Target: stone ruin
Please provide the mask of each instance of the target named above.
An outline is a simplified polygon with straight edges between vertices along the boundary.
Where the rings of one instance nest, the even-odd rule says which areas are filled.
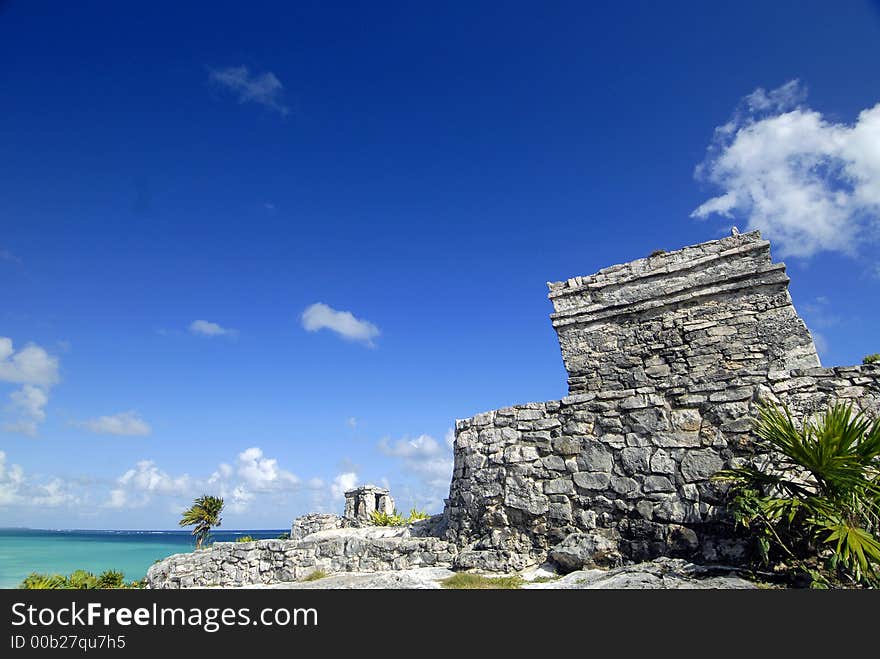
[[[746,549],[724,508],[724,490],[709,478],[720,469],[736,466],[756,458],[751,429],[759,400],[785,404],[802,417],[838,400],[850,401],[872,415],[880,415],[880,365],[822,368],[810,333],[792,306],[784,264],[771,262],[770,244],[752,231],[602,269],[596,274],[548,284],[552,315],[568,377],[569,395],[560,400],[507,407],[455,422],[454,472],[443,515],[400,530],[365,526],[371,510],[394,511],[389,491],[367,486],[346,493],[345,516],[310,514],[294,521],[289,542],[217,543],[212,551],[175,555],[153,566],[146,576],[150,587],[221,586],[298,579],[316,569],[331,571],[378,571],[430,565],[498,571],[517,570],[549,560],[563,571],[671,556],[699,562],[741,563]]]
[[[784,264],[771,261],[770,244],[756,231],[732,236],[606,268],[591,276],[547,284],[555,312],[551,315],[568,375],[569,395],[561,400],[508,407],[456,422],[454,472],[446,507],[447,537],[459,547],[457,566],[501,570],[517,569],[549,558],[563,566],[645,560],[663,555],[707,562],[741,562],[744,548],[724,510],[722,488],[709,478],[718,470],[742,464],[755,456],[751,426],[760,399],[786,404],[801,416],[817,411],[833,400],[848,400],[875,415],[880,414],[880,367],[822,368],[810,333],[792,306]]]
[[[383,513],[389,515],[393,514],[395,510],[395,505],[388,489],[367,485],[345,492],[345,505],[343,519],[348,521],[351,525],[360,524],[369,524],[374,512]]]

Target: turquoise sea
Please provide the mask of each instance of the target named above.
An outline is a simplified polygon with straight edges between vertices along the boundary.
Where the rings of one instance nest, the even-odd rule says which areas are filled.
[[[176,553],[193,551],[194,541],[189,531],[67,530],[0,529],[0,588],[15,588],[31,572],[68,574],[76,569],[84,569],[95,574],[111,569],[123,571],[127,580],[142,579],[150,565],[157,560]],[[214,531],[210,537],[215,541],[233,541],[239,536],[250,535],[256,539],[275,538],[288,529],[254,530]]]

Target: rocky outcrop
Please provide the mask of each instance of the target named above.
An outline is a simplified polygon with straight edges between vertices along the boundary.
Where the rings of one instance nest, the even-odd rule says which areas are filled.
[[[555,556],[566,570],[598,563],[611,555],[635,562],[661,556],[679,556],[701,561],[742,561],[744,549],[723,509],[723,489],[709,478],[720,469],[738,465],[755,457],[751,424],[761,399],[784,403],[801,414],[812,413],[834,400],[851,400],[860,408],[880,415],[880,367],[821,368],[810,334],[794,310],[788,291],[784,265],[771,263],[769,243],[753,232],[657,255],[549,286],[555,312],[552,316],[568,372],[570,394],[561,400],[508,407],[456,422],[454,470],[447,506],[448,538],[460,547],[457,566],[490,570],[517,570]],[[550,552],[556,545],[576,551]],[[589,546],[595,546],[599,559],[591,558]]]

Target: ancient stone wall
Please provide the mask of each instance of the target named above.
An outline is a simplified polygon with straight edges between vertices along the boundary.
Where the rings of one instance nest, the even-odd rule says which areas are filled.
[[[556,312],[552,315],[569,375],[570,395],[562,400],[504,408],[457,422],[453,478],[446,510],[448,537],[460,546],[458,566],[503,570],[545,560],[550,549],[573,534],[578,543],[603,550],[594,553],[607,563],[669,555],[709,561],[739,561],[744,551],[720,505],[722,492],[709,478],[717,470],[739,464],[754,454],[750,427],[759,399],[777,400],[804,414],[837,399],[852,399],[859,407],[880,415],[880,367],[821,368],[809,333],[792,306],[783,265],[770,262],[769,244],[754,231],[602,270],[595,275],[548,285]]]
[[[151,566],[145,577],[149,588],[232,587],[300,580],[318,570],[330,573],[343,572],[375,572],[422,567],[450,567],[457,551],[455,545],[439,538],[413,535],[418,529],[375,527],[358,529],[352,528],[318,531],[299,540],[264,540],[241,543],[216,543],[203,550],[173,555]]]
[[[727,373],[776,370],[819,366],[819,359],[808,331],[791,304],[784,264],[772,264],[769,245],[755,231],[670,252],[607,268],[592,276],[548,284],[555,312],[550,316],[559,339],[571,394],[625,389],[678,387],[704,377]]]

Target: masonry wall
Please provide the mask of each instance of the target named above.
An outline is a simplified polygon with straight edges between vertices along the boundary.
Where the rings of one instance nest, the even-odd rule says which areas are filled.
[[[778,370],[819,366],[819,360],[809,332],[792,305],[787,288],[789,281],[783,264],[771,263],[769,243],[754,231],[607,268],[594,275],[548,284],[554,309],[551,319],[557,332],[572,394],[647,387],[665,389],[723,373]]]
[[[552,315],[569,375],[570,395],[562,400],[504,408],[457,422],[453,478],[447,503],[448,537],[460,546],[458,566],[505,570],[545,560],[550,549],[573,533],[586,534],[604,547],[607,561],[639,560],[666,555],[709,561],[739,561],[745,551],[724,511],[720,486],[708,479],[718,470],[737,465],[755,457],[751,426],[759,400],[775,400],[804,415],[823,408],[829,401],[845,399],[874,414],[880,414],[880,368],[873,366],[821,369],[811,337],[790,302],[784,265],[771,263],[768,243],[752,232],[605,269],[596,275],[548,285],[556,312]]]
[[[203,550],[173,555],[151,566],[146,575],[147,587],[159,589],[202,587],[234,587],[258,584],[266,584],[300,580],[318,569],[328,572],[374,572],[422,567],[450,567],[457,552],[455,545],[436,537],[413,537],[410,529],[380,529],[352,529],[319,531],[299,540],[265,540],[243,543],[216,543]]]

